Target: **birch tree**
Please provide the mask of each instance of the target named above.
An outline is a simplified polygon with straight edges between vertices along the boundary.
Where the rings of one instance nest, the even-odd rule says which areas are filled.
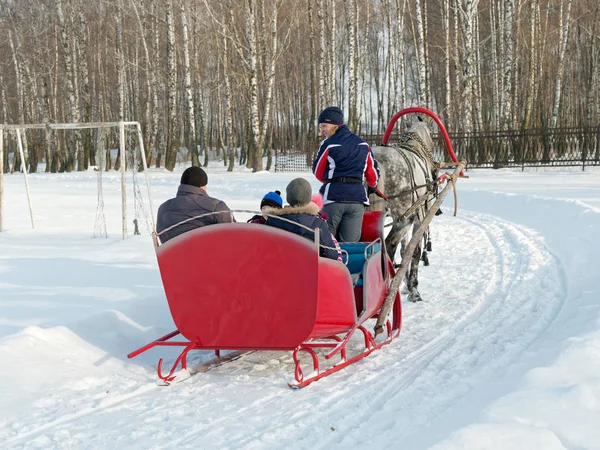
[[[513,113],[512,109],[512,87],[514,59],[514,43],[513,28],[514,22],[515,0],[504,0],[504,23],[502,41],[504,44],[504,54],[501,62],[503,86],[501,93],[501,104],[502,108],[501,121],[501,128],[506,129],[511,129],[512,125],[512,117]]]
[[[69,42],[70,31],[68,30],[66,21],[64,16],[62,0],[56,0],[57,14],[60,30],[60,38],[63,50],[64,72],[64,79],[67,85],[67,94],[69,99],[70,111],[70,120],[76,123],[80,121],[79,110],[79,106],[77,103],[77,98],[72,61],[72,55],[71,46]],[[67,152],[68,158],[66,168],[68,172],[76,169],[76,163],[80,148],[81,143],[79,130],[70,133],[68,141],[69,143]]]
[[[316,119],[317,109],[317,95],[316,88],[317,82],[315,73],[317,68],[316,63],[316,46],[315,27],[313,13],[313,0],[306,0],[307,4],[307,15],[309,26],[309,37],[310,59],[310,92],[309,127],[313,127]]]
[[[228,53],[228,37],[223,33],[222,37],[223,47],[223,59],[222,59],[224,79],[225,94],[225,108],[226,128],[227,132],[226,137],[226,144],[228,157],[229,161],[227,170],[230,172],[233,171],[235,160],[235,143],[233,129],[232,95],[232,92],[230,79],[228,61],[229,57]],[[233,9],[232,11],[230,0],[227,0],[227,8],[229,12],[229,22],[230,27],[233,27]]]
[[[244,0],[244,17],[246,41],[246,62],[248,74],[249,98],[249,134],[247,143],[248,145],[248,161],[247,166],[255,172],[262,170],[262,157],[261,150],[258,146],[259,132],[258,91],[257,57],[258,57],[257,43],[256,18],[255,20],[256,6],[255,0]]]
[[[355,0],[344,0],[346,20],[346,30],[348,38],[348,71],[347,75],[348,79],[348,105],[347,122],[350,129],[354,130],[358,128],[357,108],[356,110],[357,93],[356,66],[357,62],[356,49],[356,26],[357,28],[355,9]]]
[[[450,33],[450,18],[451,14],[450,7],[450,0],[442,0],[441,8],[442,18],[442,23],[444,35],[444,88],[445,86],[444,92],[445,96],[444,101],[444,107],[441,112],[443,118],[448,127],[451,127],[453,122],[452,114],[450,112],[450,106],[452,102],[452,88],[450,67],[451,55],[451,51],[452,47]]]
[[[179,145],[178,138],[177,103],[177,77],[176,56],[175,27],[173,13],[173,0],[168,0],[166,4],[167,46],[167,66],[168,88],[168,117],[165,168],[172,171],[174,169]]]
[[[324,99],[326,105],[341,104],[342,100],[339,92],[336,74],[336,69],[339,59],[338,54],[339,50],[336,45],[338,39],[336,17],[336,0],[325,0],[327,5],[328,21],[328,46],[326,58],[327,76],[326,91]]]
[[[397,80],[395,84],[397,88],[396,97],[397,95],[397,101],[401,108],[404,108],[406,104],[407,93],[406,86],[406,70],[404,38],[404,25],[407,0],[396,0],[396,10],[397,18],[396,39],[398,43],[398,68],[395,74]]]
[[[558,69],[555,80],[554,91],[554,99],[550,124],[550,129],[555,129],[557,125],[561,99],[563,76],[564,78],[565,58],[568,46],[568,42],[571,18],[571,10],[572,0],[565,0],[560,0],[559,27],[561,37],[561,41],[558,59]],[[565,7],[565,1],[566,1],[566,12],[564,11]]]
[[[461,114],[463,131],[470,132],[473,130],[473,99],[474,57],[475,55],[473,42],[474,38],[474,23],[477,10],[478,0],[458,0],[459,4],[460,20],[462,41],[461,52],[461,63],[462,73],[460,74],[462,86],[461,104],[463,107],[463,114]]]
[[[185,82],[185,89],[187,104],[187,115],[188,137],[186,140],[188,149],[191,153],[192,165],[196,166],[199,165],[198,154],[195,119],[195,115],[194,94],[192,90],[190,58],[188,30],[188,21],[186,8],[184,0],[179,0],[179,6],[182,28],[182,34],[183,40],[182,44],[184,60],[183,66]]]
[[[76,70],[78,73],[75,78],[79,83],[79,90],[78,101],[81,111],[80,118],[84,122],[90,122],[92,118],[90,92],[90,78],[87,60],[88,46],[88,35],[89,33],[86,18],[79,0],[76,1],[73,7],[77,10],[73,16],[75,33],[75,53],[77,60]],[[82,142],[82,150],[79,154],[78,163],[79,170],[86,170],[90,163],[90,158],[94,158],[91,151],[92,143],[90,130],[85,130],[81,132]]]
[[[539,48],[537,34],[540,24],[540,0],[531,0],[530,7],[529,50],[528,55],[528,81],[525,102],[525,111],[523,119],[522,126],[525,129],[529,128],[535,99],[538,91],[538,79],[537,75],[538,71],[537,67],[538,63],[537,52]]]
[[[135,15],[136,21],[144,55],[146,88],[149,99],[146,103],[145,113],[144,115],[146,126],[150,128],[145,144],[146,158],[149,165],[151,162],[151,154],[156,145],[156,136],[158,133],[158,106],[157,81],[150,54],[148,42],[148,33],[146,25],[146,20],[141,20],[140,9],[145,12],[145,0],[140,0],[139,9],[136,0],[129,0]],[[149,7],[153,8],[153,1]]]
[[[317,0],[317,14],[319,33],[319,45],[318,74],[318,92],[317,97],[319,102],[323,102],[327,104],[330,102],[329,91],[326,92],[326,87],[328,75],[326,69],[330,64],[326,61],[327,47],[326,36],[325,13],[325,9],[324,5],[327,0]]]
[[[426,16],[423,12],[421,4],[421,0],[415,0],[415,8],[417,31],[417,49],[418,79],[418,84],[419,88],[418,93],[418,102],[428,108],[430,107],[429,100],[430,94],[428,84],[428,73],[426,57]]]

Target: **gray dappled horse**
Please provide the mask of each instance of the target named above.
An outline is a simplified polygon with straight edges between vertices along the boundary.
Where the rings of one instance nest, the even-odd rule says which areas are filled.
[[[415,122],[407,132],[401,133],[399,144],[387,146],[376,146],[372,148],[382,174],[377,188],[390,199],[384,200],[371,193],[369,210],[381,211],[387,208],[393,220],[393,224],[389,233],[385,240],[386,248],[393,261],[399,244],[401,244],[401,255],[403,255],[413,231],[417,229],[425,215],[427,210],[433,203],[434,181],[438,175],[431,154],[433,143],[430,131],[425,122]],[[413,253],[409,269],[405,280],[408,291],[408,301],[415,302],[422,300],[417,288],[418,284],[418,268],[423,249],[421,240]]]

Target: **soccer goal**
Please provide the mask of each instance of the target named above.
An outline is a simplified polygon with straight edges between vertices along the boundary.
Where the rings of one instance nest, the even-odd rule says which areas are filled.
[[[4,138],[5,132],[13,134],[16,139],[28,202],[32,229],[35,229],[35,218],[32,199],[27,178],[26,159],[23,142],[23,137],[27,130],[71,130],[96,129],[97,199],[96,216],[93,237],[108,237],[104,210],[103,185],[103,173],[106,169],[105,149],[102,148],[102,143],[111,129],[118,129],[119,139],[118,149],[121,190],[121,212],[122,234],[123,240],[128,237],[127,199],[127,176],[128,166],[131,170],[131,178],[133,183],[134,203],[134,234],[140,234],[140,227],[149,232],[155,230],[151,191],[141,128],[139,122],[122,121],[118,122],[19,124],[0,124],[0,232],[4,231]],[[147,192],[147,208],[137,177],[137,173],[140,161],[144,173]],[[130,145],[127,149],[125,141],[137,141],[137,146]],[[136,139],[126,139],[128,132],[133,132]]]

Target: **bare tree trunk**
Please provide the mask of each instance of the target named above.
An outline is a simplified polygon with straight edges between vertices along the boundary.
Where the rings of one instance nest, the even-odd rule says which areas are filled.
[[[537,85],[538,81],[537,56],[538,40],[536,32],[540,24],[540,0],[531,0],[530,19],[531,23],[530,28],[529,57],[528,61],[529,67],[529,77],[525,105],[525,112],[523,122],[523,128],[526,129],[530,127],[531,121],[531,117],[536,96],[538,90]]]
[[[186,140],[188,148],[191,153],[192,165],[199,166],[197,140],[196,133],[194,96],[192,90],[189,48],[188,25],[187,14],[184,0],[180,0],[179,5],[182,25],[184,64],[185,88],[187,103],[187,115],[188,129],[189,136]]]
[[[77,101],[76,86],[74,77],[74,73],[72,61],[72,53],[68,38],[70,34],[65,21],[64,17],[62,0],[56,0],[58,22],[59,22],[61,41],[63,49],[64,65],[65,80],[67,84],[67,91],[69,100],[71,121],[76,123],[80,121],[79,109]],[[67,155],[68,155],[66,170],[69,171],[75,170],[75,166],[79,152],[80,144],[81,140],[79,130],[69,135]]]
[[[329,54],[327,59],[326,57],[327,77],[327,83],[325,97],[325,101],[327,105],[338,104],[341,106],[342,100],[338,87],[338,83],[336,75],[336,64],[338,60],[338,50],[336,47],[337,38],[336,9],[335,10],[336,0],[326,0],[328,4],[327,10],[330,14],[330,22],[328,27],[330,31],[329,40]]]
[[[25,113],[25,104],[26,106],[25,91],[26,91],[23,73],[23,66],[19,61],[19,57],[17,49],[15,45],[15,39],[11,29],[9,27],[9,40],[15,72],[15,76],[17,83],[17,100],[19,123],[26,124]],[[27,162],[29,151],[27,142],[27,133],[22,133],[22,141],[24,156]],[[15,162],[18,159],[20,163],[20,156],[15,154]],[[13,169],[21,166],[14,162]]]
[[[172,171],[175,167],[178,148],[177,132],[178,128],[177,115],[176,106],[177,108],[177,69],[175,61],[175,36],[173,12],[173,0],[168,0],[166,5],[167,39],[167,62],[168,84],[168,122],[167,145],[165,163],[165,169]]]
[[[125,121],[125,59],[123,47],[124,43],[123,36],[123,6],[119,4],[116,25],[116,37],[117,75],[118,111],[118,121]],[[120,152],[124,150],[119,145],[119,150],[118,150],[114,168],[116,170],[120,170],[122,158],[121,157]]]
[[[503,39],[505,52],[501,63],[503,82],[503,89],[501,94],[502,108],[501,129],[511,129],[512,125],[512,88],[514,57],[514,51],[513,47],[514,39],[513,32],[515,5],[513,0],[504,0],[504,11],[505,15],[504,20]]]
[[[327,55],[324,13],[324,2],[328,0],[317,0],[317,14],[319,30],[319,44],[320,50],[318,68],[318,93],[317,98],[321,105],[318,109],[322,109],[323,103],[328,104],[330,100],[328,95],[326,95],[326,88],[327,78],[326,63],[326,53]],[[331,87],[327,86],[327,90]]]
[[[499,129],[500,125],[501,112],[502,106],[500,98],[502,90],[501,85],[502,80],[501,75],[499,51],[499,35],[498,30],[500,27],[498,23],[498,16],[495,2],[490,7],[490,29],[489,33],[491,42],[491,56],[490,61],[492,76],[492,82],[493,88],[491,91],[491,96],[490,127],[493,129]]]
[[[148,50],[147,33],[144,24],[140,16],[135,0],[130,0],[133,10],[135,14],[144,53],[146,73],[146,87],[148,95],[152,100],[147,99],[146,104],[145,115],[144,115],[146,126],[152,128],[153,132],[147,133],[149,137],[146,142],[145,147],[147,163],[149,166],[151,163],[151,156],[152,152],[156,144],[154,132],[153,134],[155,124],[157,133],[157,127],[158,116],[157,111],[158,107],[158,103],[156,87],[156,78],[155,73],[152,67],[152,61]],[[141,0],[140,6],[144,8],[144,0]],[[156,117],[156,124],[153,122]]]
[[[475,45],[474,85],[473,87],[474,91],[474,119],[474,130],[481,130],[484,128],[483,113],[482,71],[483,62],[481,55],[481,45]],[[475,43],[480,42],[479,38],[480,36],[479,15],[475,15],[474,34]]]
[[[463,130],[470,133],[473,129],[473,89],[474,67],[474,57],[475,53],[473,48],[474,34],[474,23],[477,10],[478,0],[460,0],[460,10],[461,18],[460,22],[463,40],[462,51],[462,99],[461,104],[464,110],[462,117],[463,123]]]
[[[450,34],[450,0],[443,0],[442,7],[442,11],[444,38],[444,45],[445,49],[444,62],[445,98],[445,103],[442,114],[445,123],[448,128],[453,128],[453,118],[450,109],[452,101],[452,88],[450,66],[450,61],[452,52],[451,47],[452,49]]]
[[[83,108],[82,118],[84,122],[90,122],[92,117],[90,91],[89,71],[87,62],[88,38],[88,29],[87,22],[78,0],[77,3],[78,21],[77,57],[78,63],[77,67],[81,81],[81,97],[79,103]],[[82,134],[82,151],[78,159],[78,165],[80,170],[87,170],[90,163],[90,159],[93,158],[91,133],[90,130],[85,130]]]
[[[397,49],[400,45],[396,43],[394,38],[395,34],[393,28],[392,22],[393,24],[391,0],[384,0],[382,4],[383,12],[385,19],[386,38],[385,63],[383,74],[384,80],[387,81],[387,103],[386,114],[389,118],[396,108],[395,104],[396,98],[395,94],[397,78],[394,74],[396,70],[396,57]],[[378,72],[374,76],[379,77]]]
[[[454,83],[454,102],[452,105],[453,115],[456,119],[454,123],[455,129],[465,131],[462,127],[462,123],[461,116],[463,113],[462,97],[463,93],[462,86],[462,65],[460,61],[462,53],[460,43],[461,29],[459,26],[459,22],[461,18],[460,1],[462,0],[450,0],[452,5],[451,10],[454,11],[453,18],[454,41],[455,55],[453,59]]]
[[[160,122],[160,111],[164,111],[164,96],[167,90],[164,77],[160,76],[161,60],[161,55],[159,50],[160,46],[160,40],[158,16],[161,11],[155,2],[151,2],[150,16],[153,17],[152,24],[152,35],[154,36],[153,45],[153,54],[154,54],[152,70],[156,79],[156,86],[153,91],[153,100],[154,106],[152,118],[151,141],[156,144],[156,161],[155,166],[160,168],[164,157],[166,166],[166,155],[167,151],[166,146],[167,140],[164,132],[159,134]],[[161,95],[160,100],[163,100],[159,104],[159,94]]]
[[[244,18],[247,46],[246,55],[248,70],[249,98],[249,122],[248,153],[248,160],[247,167],[252,168],[253,172],[262,171],[262,157],[261,150],[258,146],[259,135],[258,88],[257,60],[258,56],[255,10],[256,6],[255,0],[245,0]]]
[[[261,155],[261,171],[262,169],[262,151],[265,146],[267,134],[271,127],[271,108],[273,100],[273,90],[275,78],[275,69],[278,47],[277,25],[278,21],[278,10],[284,1],[278,0],[272,9],[272,15],[270,23],[270,49],[267,49],[266,41],[262,50],[266,55],[266,88],[264,96],[264,110],[262,119],[259,130],[258,151]],[[266,21],[263,17],[263,37],[267,35],[266,25]],[[272,156],[272,152],[270,149],[267,167],[268,171],[270,168],[270,163]],[[264,0],[261,0],[261,11],[264,11]]]
[[[397,101],[401,108],[405,107],[407,102],[406,100],[407,96],[406,85],[406,57],[404,49],[404,25],[406,6],[407,0],[396,0],[396,7],[398,19],[397,24],[396,38],[398,42],[398,81],[395,85],[400,87],[396,94],[398,99]],[[400,8],[400,1],[402,1],[402,8]]]
[[[348,40],[348,108],[347,121],[349,128],[353,130],[357,128],[356,123],[357,119],[356,102],[356,98],[357,94],[356,89],[356,74],[355,70],[356,64],[356,36],[355,29],[356,25],[355,6],[355,0],[344,0],[345,11],[346,15],[346,24]]]
[[[317,98],[319,98],[316,89],[317,82],[315,73],[316,69],[316,57],[315,30],[313,12],[312,10],[313,0],[307,0],[307,11],[309,26],[310,63],[310,103],[308,119],[309,120],[307,133],[309,137],[313,129],[316,118],[317,110]]]
[[[564,74],[565,60],[567,49],[570,27],[571,17],[571,10],[572,0],[565,0],[560,0],[560,23],[559,28],[561,35],[561,43],[558,62],[558,70],[555,81],[554,95],[554,99],[550,124],[550,129],[556,129],[558,118],[561,100],[562,86]],[[566,15],[564,12],[564,5],[565,1],[567,2],[566,11]]]
[[[227,133],[225,137],[228,156],[229,161],[227,171],[232,172],[235,164],[235,134],[233,130],[232,99],[232,92],[229,74],[229,67],[228,63],[229,59],[228,44],[228,38],[224,33],[222,38],[223,46],[223,59],[222,57],[225,91],[225,109],[226,127]],[[227,7],[229,11],[229,25],[233,27],[233,12],[231,7],[230,0],[227,0]]]
[[[359,102],[357,106],[356,118],[357,122],[356,127],[354,130],[357,134],[362,132],[362,124],[363,118],[362,114],[365,110],[366,96],[365,90],[366,78],[366,74],[368,67],[366,53],[366,45],[367,37],[359,39],[359,30],[358,23],[359,19],[358,10],[358,2],[357,4],[357,27],[356,32],[357,39],[356,43],[357,47],[357,63],[355,71],[357,79],[357,97]],[[366,30],[369,30],[371,25],[371,16],[369,6],[367,5],[364,25],[365,34],[367,34]],[[390,96],[390,92],[388,90],[388,96]]]
[[[415,6],[417,29],[417,62],[419,69],[418,71],[419,75],[418,85],[419,89],[419,103],[429,108],[429,95],[427,82],[428,76],[427,72],[426,49],[426,17],[421,8],[421,0],[415,0]]]

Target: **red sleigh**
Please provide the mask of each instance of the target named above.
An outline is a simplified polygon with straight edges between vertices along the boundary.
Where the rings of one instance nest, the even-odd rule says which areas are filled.
[[[184,348],[167,374],[162,374],[162,358],[158,364],[158,375],[164,384],[187,378],[192,370],[187,365],[187,354],[192,350],[215,350],[215,361],[226,361],[241,352],[259,350],[291,351],[295,366],[293,387],[301,387],[335,372],[361,359],[390,342],[399,335],[401,324],[400,296],[396,295],[390,318],[386,321],[387,332],[376,340],[365,324],[367,320],[376,318],[389,289],[394,272],[383,243],[383,212],[367,212],[364,220],[362,242],[342,245],[345,263],[319,257],[318,234],[314,242],[291,233],[259,224],[235,223],[203,227],[182,234],[159,246],[155,235],[155,248],[164,289],[176,330],[129,354],[130,359],[156,346],[180,346]],[[308,354],[312,363],[311,374],[305,374],[300,359],[302,353]],[[360,349],[356,351],[356,344],[348,345],[351,338],[358,331],[362,336]],[[237,350],[233,353],[221,355],[225,350]],[[180,334],[185,340],[173,341]],[[332,360],[328,365],[322,360]],[[180,365],[182,370],[174,373]]]

